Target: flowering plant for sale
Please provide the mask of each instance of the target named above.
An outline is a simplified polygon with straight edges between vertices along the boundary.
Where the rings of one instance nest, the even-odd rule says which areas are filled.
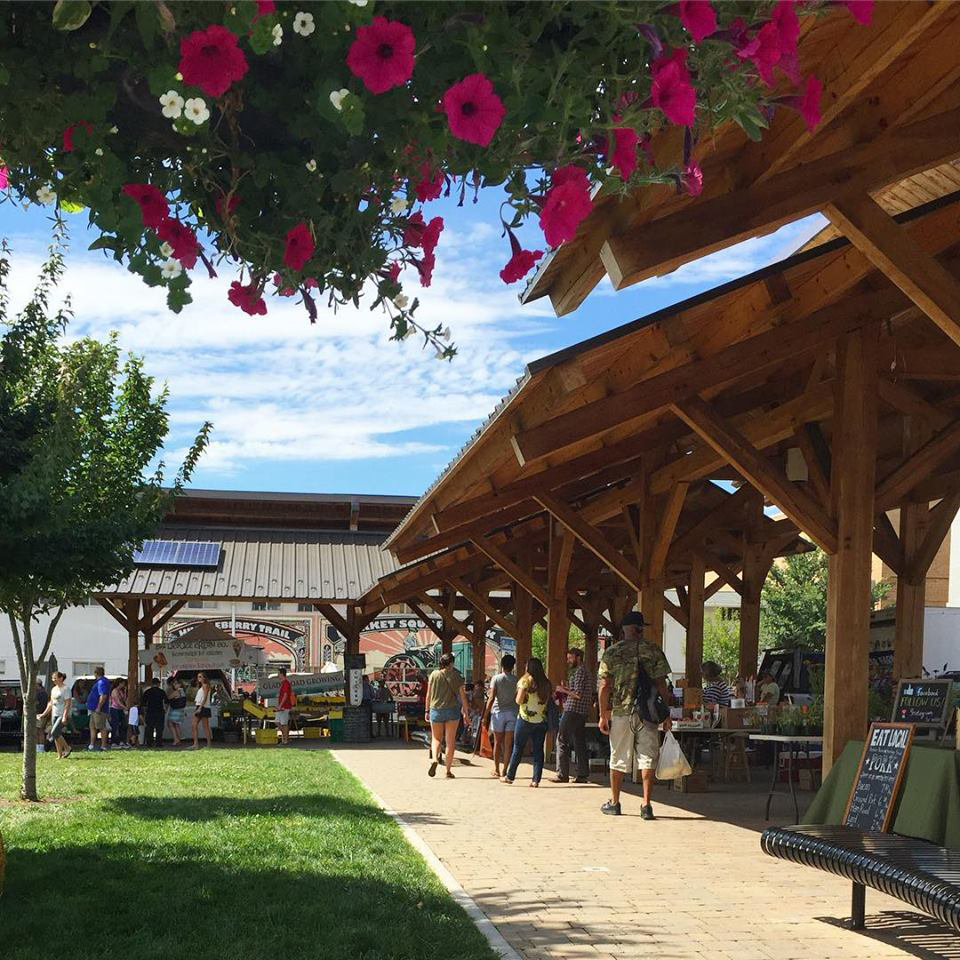
[[[502,192],[503,283],[517,283],[530,273],[548,249],[572,241],[599,192],[624,193],[664,181],[694,195],[704,186],[695,146],[723,124],[735,123],[759,139],[775,109],[798,109],[811,127],[819,121],[820,82],[798,74],[796,53],[801,16],[836,15],[868,22],[870,0],[747,2],[685,0],[674,2],[431,3],[336,0],[322,4],[265,0],[197,3],[61,0],[7,5],[0,16],[0,189],[8,200],[87,212],[98,237],[93,243],[154,285],[164,285],[172,310],[185,306],[196,271],[233,270],[228,301],[249,315],[267,315],[270,297],[298,297],[313,321],[319,296],[336,306],[367,298],[387,315],[395,340],[418,334],[444,358],[456,353],[445,328],[427,329],[416,321],[418,303],[400,283],[430,286],[445,223],[429,206],[442,195],[473,200],[482,188]],[[683,127],[682,148],[664,160],[654,148],[659,133]],[[526,223],[542,241],[525,250],[518,235]]]

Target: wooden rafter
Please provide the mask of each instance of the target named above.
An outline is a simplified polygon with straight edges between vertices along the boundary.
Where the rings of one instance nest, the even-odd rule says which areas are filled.
[[[937,261],[912,243],[907,233],[867,194],[844,194],[826,206],[824,212],[834,225],[839,229],[954,342],[960,345],[960,282]]]
[[[529,571],[525,570],[516,562],[504,552],[504,550],[490,539],[478,536],[473,538],[473,542],[479,551],[485,555],[545,607],[550,607],[550,598],[547,592],[533,577]]]
[[[907,560],[903,578],[910,584],[919,584],[923,582],[932,563],[960,508],[960,491],[944,499],[930,512],[929,523],[925,534],[915,554]]]
[[[477,644],[477,639],[474,631],[466,622],[456,618],[452,610],[438,597],[423,593],[417,599],[420,603],[431,607],[442,619],[445,627],[465,637],[473,644]]]
[[[936,434],[913,454],[909,456],[878,484],[876,492],[876,507],[878,511],[885,511],[894,507],[903,501],[912,488],[925,479],[938,467],[960,449],[960,420],[956,420]]]
[[[705,547],[700,547],[692,550],[695,555],[699,555],[704,561],[707,569],[715,572],[720,580],[742,596],[744,589],[744,585],[739,573],[742,568],[742,562],[735,568],[729,565],[709,549]]]
[[[949,413],[928,401],[914,388],[902,381],[895,381],[881,376],[878,382],[879,397],[890,406],[906,416],[917,417],[929,424],[935,430],[941,430],[950,424],[954,418]]]
[[[478,610],[510,636],[516,638],[517,626],[516,621],[494,607],[488,598],[480,594],[470,585],[458,578],[451,578],[448,582],[451,588],[463,596]]]
[[[637,591],[642,590],[642,577],[639,569],[620,552],[609,540],[579,514],[564,503],[546,493],[540,493],[536,498],[553,517],[573,534],[585,547],[613,570],[624,582]]]
[[[782,471],[764,457],[756,447],[741,433],[718,418],[706,403],[698,398],[672,405],[675,411],[707,444],[727,459],[766,496],[828,553],[836,551],[836,526],[826,511],[807,494],[786,478]]]
[[[406,603],[417,615],[438,639],[442,642],[444,639],[442,626],[438,628],[436,621],[431,617],[427,613],[419,602],[409,598]]]
[[[898,576],[902,575],[904,568],[904,552],[898,535],[886,513],[879,513],[875,519],[873,541],[873,552]]]
[[[651,546],[650,555],[647,561],[647,577],[653,581],[662,578],[668,553],[690,483],[682,480],[674,486],[667,496]]]
[[[688,614],[679,606],[671,601],[666,597],[664,597],[664,607],[666,612],[683,627],[687,628],[689,621]]]

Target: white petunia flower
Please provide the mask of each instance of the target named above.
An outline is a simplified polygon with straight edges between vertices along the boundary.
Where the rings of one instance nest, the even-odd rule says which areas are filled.
[[[391,211],[395,214],[402,214],[409,208],[409,201],[404,197],[397,197],[390,203]]]
[[[118,132],[118,127],[114,125],[110,129],[110,133],[113,134],[117,134]]]
[[[173,254],[173,248],[169,243],[165,242],[160,246],[160,251],[161,255],[165,258],[171,258]]]
[[[208,120],[210,116],[210,112],[205,102],[202,98],[197,97],[186,100],[183,111],[186,118],[199,125]]]
[[[416,334],[417,330],[413,325],[408,325],[401,339],[405,340],[410,338]]]
[[[449,327],[445,327],[440,333],[439,336],[442,340],[447,341],[451,340],[451,331]]]
[[[278,46],[282,43],[283,33],[282,26],[278,23],[272,28],[273,42],[274,46]]]
[[[161,274],[163,278],[168,280],[177,278],[182,274],[183,270],[181,263],[177,259],[169,258],[161,266]]]
[[[98,147],[95,151],[95,155],[102,157],[104,154],[103,149]]]
[[[332,91],[329,96],[332,104],[339,113],[343,108],[343,102],[350,92],[347,88],[341,88],[340,90]]]
[[[365,7],[369,0],[349,0],[349,2],[358,7]]]
[[[393,301],[398,308],[402,310],[406,308],[409,302],[408,297],[401,293],[396,296]]]
[[[42,205],[47,205],[54,204],[57,199],[57,195],[50,184],[46,184],[39,188],[36,193],[36,201]]]
[[[315,172],[317,169],[317,163],[315,159],[311,159],[305,163],[306,169],[310,172]]]
[[[172,119],[177,119],[181,117],[184,105],[184,99],[176,90],[170,90],[159,97],[162,108],[162,116]]]
[[[313,14],[308,12],[298,12],[294,19],[293,28],[294,32],[302,36],[306,37],[313,33],[315,29],[315,24]]]

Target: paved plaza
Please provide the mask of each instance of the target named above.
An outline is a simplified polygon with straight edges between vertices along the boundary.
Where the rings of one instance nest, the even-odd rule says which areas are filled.
[[[605,785],[554,785],[545,777],[539,790],[529,789],[529,766],[523,765],[515,785],[507,786],[492,778],[492,763],[475,757],[471,766],[455,765],[456,780],[426,777],[427,755],[422,746],[388,745],[338,747],[337,757],[417,833],[517,952],[528,960],[607,960],[640,957],[662,960],[841,960],[918,957],[928,960],[960,960],[960,943],[954,932],[876,892],[867,890],[867,932],[857,933],[841,928],[849,914],[850,884],[827,874],[769,858],[759,848],[766,783],[704,794],[679,794],[658,786],[654,799],[657,822],[639,819],[639,798],[624,796],[622,818],[602,817],[598,808],[607,794]],[[793,810],[784,794],[775,801],[772,823],[787,823]]]

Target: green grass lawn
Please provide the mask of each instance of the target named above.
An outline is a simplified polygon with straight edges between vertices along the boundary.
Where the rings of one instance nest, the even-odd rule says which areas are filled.
[[[104,755],[78,752],[62,763],[52,755],[38,756],[40,804],[6,803],[19,789],[19,756],[0,753],[0,823],[8,853],[6,892],[0,899],[0,956],[5,960],[34,960],[49,951],[78,960],[206,960],[219,956],[243,960],[323,960],[492,959],[496,955],[387,816],[377,808],[363,787],[324,750],[233,749],[198,752],[117,752]]]

